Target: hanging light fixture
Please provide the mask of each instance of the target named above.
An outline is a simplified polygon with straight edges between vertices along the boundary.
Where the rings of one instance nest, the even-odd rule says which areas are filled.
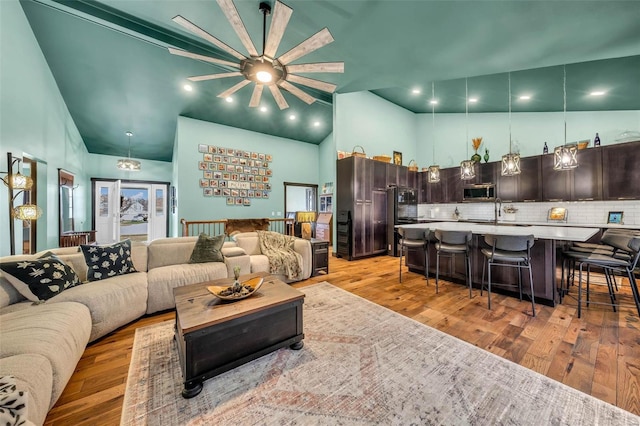
[[[434,164],[429,166],[427,172],[427,177],[428,183],[436,183],[440,182],[440,165]],[[432,110],[432,129],[433,137],[432,146],[433,162],[436,163],[435,158],[435,103],[431,102]],[[436,99],[435,98],[434,82],[432,82],[432,100]]]
[[[132,171],[141,171],[141,164],[139,161],[131,159],[131,137],[133,136],[133,132],[127,131],[126,134],[129,140],[128,157],[125,159],[119,159],[117,164],[117,168],[121,170]]]
[[[502,156],[501,165],[502,163],[501,172],[501,176],[512,176],[517,175],[521,173],[520,164],[520,155],[512,153],[511,107],[512,98],[511,93],[511,84],[510,71],[508,74],[508,81],[509,101],[508,105],[509,111],[508,110],[509,130],[509,153]]]
[[[24,221],[36,220],[41,217],[43,212],[41,208],[36,205],[28,203],[30,204],[26,204],[20,205],[12,209],[12,217]]]
[[[13,190],[30,190],[33,185],[33,181],[31,177],[23,175],[19,172],[21,159],[19,158],[12,158],[12,165],[17,162],[18,172],[15,174],[8,172],[6,176],[2,178],[2,180],[6,186]]]
[[[567,138],[566,133],[567,129],[566,116],[566,66],[563,66],[563,109],[564,131],[564,145],[556,147],[554,150],[554,170],[570,170],[575,168],[578,166],[577,157],[578,148],[576,143],[572,144],[567,144]]]
[[[475,178],[475,162],[472,160],[465,160],[460,163],[460,176],[462,180],[469,180]],[[466,154],[468,158],[468,110],[468,85],[467,78],[465,78],[465,110],[466,132],[465,142],[466,148]]]

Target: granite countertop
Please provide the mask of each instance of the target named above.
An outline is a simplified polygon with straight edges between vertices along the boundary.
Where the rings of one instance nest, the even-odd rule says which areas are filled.
[[[598,228],[592,227],[583,227],[561,226],[518,225],[512,222],[507,222],[502,224],[496,225],[485,223],[451,221],[422,223],[407,225],[402,225],[402,227],[410,228],[439,229],[457,231],[470,231],[475,234],[482,235],[490,234],[505,235],[532,235],[538,239],[544,239],[570,241],[586,241],[598,232]]]

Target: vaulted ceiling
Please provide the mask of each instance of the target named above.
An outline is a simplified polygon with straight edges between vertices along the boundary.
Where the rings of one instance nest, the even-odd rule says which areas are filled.
[[[567,110],[593,110],[640,109],[640,2],[630,1],[324,1],[288,0],[293,13],[277,53],[281,54],[327,26],[336,41],[302,58],[294,63],[345,61],[345,74],[320,73],[307,76],[337,84],[338,94],[368,90],[413,112],[431,112],[432,88],[438,101],[435,112],[464,112],[467,94],[479,100],[468,108],[470,112],[506,111],[511,97],[514,111],[563,111],[563,75],[566,71]],[[179,115],[316,144],[320,143],[332,130],[332,95],[300,86],[319,100],[310,106],[285,92],[290,108],[280,111],[269,93],[262,97],[266,112],[248,106],[252,91],[249,85],[234,94],[232,103],[216,96],[241,80],[242,76],[192,83],[193,92],[183,90],[187,77],[224,71],[220,66],[169,54],[167,47],[174,47],[230,61],[230,55],[184,30],[171,19],[180,14],[242,53],[247,53],[215,0],[78,0],[20,0],[24,10],[65,101],[90,153],[126,156],[128,143],[125,131],[132,131],[132,157],[171,161],[177,119]],[[258,9],[259,1],[234,1],[254,45],[262,47],[262,16]],[[530,103],[517,103],[517,96],[525,92],[533,95]],[[603,90],[608,94],[595,98],[588,95],[591,90]]]

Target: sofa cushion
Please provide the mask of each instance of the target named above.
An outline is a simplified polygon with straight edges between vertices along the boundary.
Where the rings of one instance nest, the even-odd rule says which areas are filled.
[[[246,232],[234,235],[233,238],[238,246],[239,247],[245,250],[246,254],[251,255],[257,255],[261,254],[260,244],[257,232]]]
[[[174,238],[164,238],[152,241],[148,247],[148,270],[150,271],[155,268],[178,264],[187,264],[189,260],[198,237],[176,237]]]
[[[12,261],[5,261],[0,263],[0,267],[6,275],[6,279],[27,299],[33,301],[47,300],[69,288],[77,285],[81,282],[73,269],[56,256],[46,257],[47,258]]]
[[[70,378],[89,340],[91,328],[91,316],[88,308],[82,304],[70,302],[48,303],[33,305],[28,308],[0,315],[0,333],[2,340],[0,347],[0,358],[24,354],[38,354],[47,358],[52,367],[53,374],[52,391],[49,403],[49,409],[56,402]]]
[[[225,234],[212,237],[206,234],[200,233],[190,257],[189,263],[223,262],[224,260],[221,250],[224,243]]]
[[[227,266],[222,262],[212,262],[210,263],[190,264],[186,263],[179,265],[172,265],[150,269],[147,274],[148,284],[148,297],[147,312],[148,314],[164,310],[170,309],[175,307],[175,300],[173,296],[173,288],[221,278],[228,278]]]
[[[113,244],[105,246],[89,245],[80,245],[80,248],[85,258],[88,268],[87,279],[90,281],[95,281],[112,277],[118,275],[122,275],[135,272],[131,255],[131,242],[129,239]]]
[[[50,404],[53,382],[53,373],[51,365],[45,356],[37,354],[22,354],[3,358],[0,358],[0,375],[4,375],[11,374],[15,379],[15,385],[18,390],[26,391],[26,418],[34,424],[39,425],[44,423]]]
[[[91,282],[73,288],[51,299],[46,303],[71,302],[78,302],[88,307],[90,312],[92,325],[89,341],[93,341],[126,324],[144,315],[147,308],[147,272],[137,272],[129,274],[116,276],[108,279]]]

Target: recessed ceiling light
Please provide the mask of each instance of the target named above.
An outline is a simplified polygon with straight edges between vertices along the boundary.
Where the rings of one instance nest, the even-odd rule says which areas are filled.
[[[316,127],[319,127],[320,126],[320,122],[318,121],[316,121],[312,124]]]
[[[296,118],[297,117],[293,114],[291,114],[290,116],[289,114],[289,119],[291,120],[295,120]]]
[[[230,97],[226,97],[225,100],[225,101],[229,103],[233,102],[233,98],[229,96]]]
[[[190,92],[194,89],[193,88],[191,85],[187,84],[186,83],[183,87],[184,90]]]
[[[437,103],[438,105],[438,100],[436,99],[432,99],[431,101],[430,99],[430,104],[436,105]]]
[[[478,98],[469,98],[469,103],[476,103],[478,100]]]
[[[261,106],[260,109],[261,113],[262,111],[263,113],[268,111],[268,108],[265,106]]]
[[[606,94],[606,92],[602,91],[594,91],[589,94],[592,96],[602,96]]]
[[[420,94],[421,92],[422,91],[418,88],[414,88],[413,90],[412,88],[412,93],[415,94]]]
[[[519,95],[519,100],[530,100],[531,98],[531,96],[529,95],[521,95],[520,97]]]

